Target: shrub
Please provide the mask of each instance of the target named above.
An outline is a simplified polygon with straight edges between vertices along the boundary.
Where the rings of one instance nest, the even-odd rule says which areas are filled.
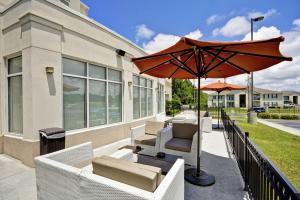
[[[280,119],[280,116],[277,114],[271,114],[271,119]]]
[[[295,115],[281,115],[281,119],[290,120],[296,120],[299,118]]]
[[[263,113],[259,113],[258,116],[259,118],[266,119],[270,119],[271,118],[271,114],[269,113],[265,113],[267,112]]]
[[[180,100],[176,99],[172,99],[171,101],[167,100],[169,101],[166,101],[166,114],[169,115],[174,115],[180,112],[181,109],[181,105]]]

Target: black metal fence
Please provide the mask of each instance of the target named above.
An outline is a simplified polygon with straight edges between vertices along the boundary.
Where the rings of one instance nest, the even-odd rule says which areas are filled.
[[[224,127],[232,147],[235,156],[239,166],[241,173],[245,183],[245,190],[247,190],[251,199],[260,200],[300,200],[300,194],[287,179],[266,156],[262,152],[249,138],[249,133],[245,133],[237,126],[235,124],[234,120],[231,120],[224,110],[221,111],[221,116]]]

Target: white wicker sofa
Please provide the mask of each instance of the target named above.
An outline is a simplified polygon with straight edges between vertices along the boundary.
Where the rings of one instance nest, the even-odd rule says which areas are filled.
[[[38,200],[111,200],[180,200],[184,200],[184,161],[179,158],[154,192],[150,192],[116,181],[100,176],[93,174],[90,168],[85,166],[90,163],[94,156],[91,142],[86,143],[56,152],[35,158],[36,173],[37,193]]]
[[[181,156],[182,156],[185,161],[185,163],[191,165],[195,166],[197,163],[197,158],[196,160],[197,152],[197,140],[198,136],[197,131],[197,124],[188,123],[184,123],[180,122],[181,123],[173,123],[173,125],[162,129],[160,134],[161,136],[160,150],[165,153]],[[202,133],[203,128],[205,125],[206,119],[202,118],[201,117],[200,137],[200,141],[199,150],[201,153]],[[173,127],[181,127],[179,131],[182,133],[175,133],[174,132]],[[178,134],[182,135],[178,137]]]

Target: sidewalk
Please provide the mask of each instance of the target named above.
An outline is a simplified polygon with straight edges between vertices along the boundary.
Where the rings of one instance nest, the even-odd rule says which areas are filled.
[[[270,126],[277,129],[284,131],[297,136],[300,136],[300,130],[293,128],[289,127],[276,123],[268,121],[262,119],[258,119],[258,122],[264,124],[268,126]]]

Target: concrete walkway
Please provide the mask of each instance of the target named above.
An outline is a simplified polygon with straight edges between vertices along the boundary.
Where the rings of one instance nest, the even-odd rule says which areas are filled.
[[[19,161],[12,158],[3,154],[0,154],[0,200],[37,200],[36,194],[35,175],[35,170],[24,165]]]
[[[247,199],[247,193],[243,191],[243,182],[237,165],[231,154],[231,150],[229,148],[224,135],[222,131],[214,131],[211,133],[203,133],[203,149],[201,157],[201,169],[215,176],[216,178],[216,182],[213,186],[205,187],[198,187],[185,182],[185,200],[214,200],[218,199],[227,200],[238,200]],[[2,154],[0,156],[0,200],[36,200],[35,172],[33,168],[26,167],[19,161]]]
[[[214,131],[211,133],[203,133],[203,149],[201,157],[201,169],[208,173],[212,174],[216,177],[216,182],[213,186],[205,187],[200,187],[192,185],[186,182],[185,185],[185,200],[214,200],[218,199],[227,200],[237,200],[248,199],[247,193],[243,190],[244,184],[238,167],[236,162],[231,155],[231,151],[226,140],[225,136],[222,131]]]
[[[300,130],[295,128],[289,127],[282,124],[277,123],[269,121],[262,119],[258,119],[258,122],[272,127],[278,129],[289,133],[295,135],[300,136]]]

